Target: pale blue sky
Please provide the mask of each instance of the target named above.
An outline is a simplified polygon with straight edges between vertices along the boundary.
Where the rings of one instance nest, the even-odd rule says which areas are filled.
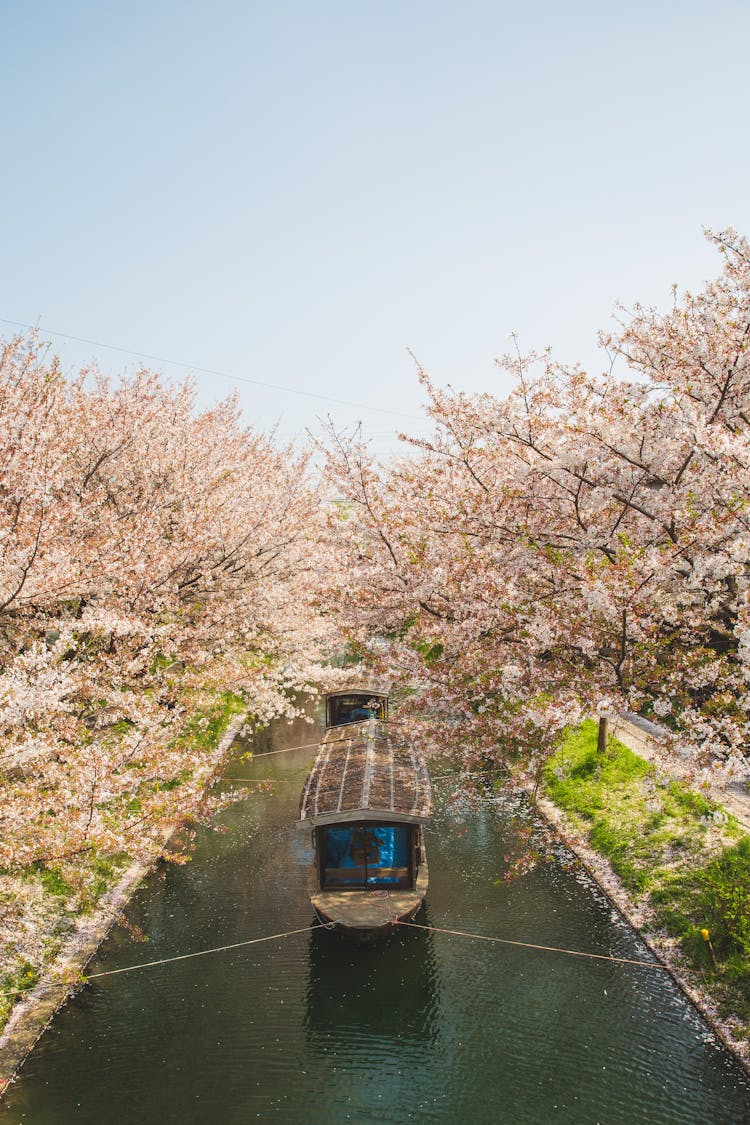
[[[516,331],[526,348],[552,346],[559,359],[601,366],[594,341],[617,301],[669,304],[671,282],[694,288],[719,269],[700,229],[732,225],[750,235],[749,90],[750,5],[746,2],[512,3],[471,0],[197,2],[159,0],[104,4],[100,0],[0,0],[2,134],[0,316],[96,340],[288,387],[418,415],[421,398],[407,345],[438,380],[469,389],[504,388],[492,361]],[[394,427],[417,422],[238,383],[247,420],[293,436],[330,409],[342,424],[360,416],[383,450]],[[98,357],[101,367],[116,373],[137,359],[50,336],[68,365]],[[199,375],[202,403],[221,396],[234,384],[217,376]]]

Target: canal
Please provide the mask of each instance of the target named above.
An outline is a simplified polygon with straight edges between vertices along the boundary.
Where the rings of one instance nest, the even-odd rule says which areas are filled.
[[[0,1125],[30,1121],[34,1125],[238,1125],[256,1121],[306,1125],[434,1123],[617,1125],[728,1125],[750,1121],[750,1083],[662,971],[477,941],[407,928],[382,943],[360,947],[320,928],[288,938],[94,980],[56,1017],[0,1108]],[[314,741],[314,729],[301,722],[276,725],[258,739],[253,762],[231,761],[228,776],[269,779],[272,791],[234,806],[219,817],[224,832],[200,831],[191,863],[163,868],[144,883],[128,910],[128,921],[149,935],[145,944],[118,926],[88,969],[93,973],[305,927],[313,921],[307,893],[309,838],[295,827],[296,805],[313,750],[265,753]],[[489,798],[455,805],[446,781],[437,781],[437,815],[427,837],[431,876],[427,907],[417,919],[433,926],[636,959],[649,955],[590,880],[561,855],[510,884],[502,880],[510,820],[519,810]]]

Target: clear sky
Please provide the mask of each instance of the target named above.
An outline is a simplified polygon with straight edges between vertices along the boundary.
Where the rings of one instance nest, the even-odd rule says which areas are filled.
[[[702,238],[702,227],[734,226],[750,236],[749,54],[750,6],[747,0],[592,2],[477,0],[203,0],[0,0],[2,140],[0,318],[39,324],[69,366],[96,358],[105,371],[134,370],[137,357],[53,336],[59,332],[315,394],[418,416],[421,397],[408,346],[438,381],[467,389],[507,389],[493,362],[515,331],[526,349],[551,345],[558,359],[602,367],[595,343],[617,300],[668,306],[672,282],[694,289],[719,270],[718,258]],[[396,428],[421,429],[419,421],[198,373],[201,404],[238,387],[247,421],[292,437],[330,411],[342,426],[360,417],[382,451]],[[186,369],[152,362],[172,377]]]

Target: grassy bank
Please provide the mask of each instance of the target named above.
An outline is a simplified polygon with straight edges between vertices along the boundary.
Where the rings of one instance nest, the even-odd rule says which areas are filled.
[[[736,821],[716,804],[666,776],[612,737],[605,755],[597,753],[597,725],[587,721],[568,734],[562,746],[545,768],[544,794],[567,815],[572,824],[594,850],[607,857],[633,900],[650,908],[657,925],[677,940],[687,962],[700,976],[704,989],[713,996],[722,1015],[738,1017],[750,1031],[750,837],[741,830]]]
[[[39,863],[11,871],[0,870],[0,1033],[6,1024],[15,1003],[36,985],[81,921],[94,913],[104,895],[118,883],[135,858],[124,850],[111,855],[92,849],[82,851],[74,864],[68,863],[64,872],[54,865]],[[187,696],[183,702],[189,714],[176,740],[182,752],[181,761],[188,755],[193,767],[144,785],[143,799],[153,798],[154,793],[173,794],[183,788],[192,794],[188,801],[195,803],[210,773],[213,756],[230,722],[247,713],[248,703],[239,695],[229,691],[213,693],[198,704]],[[141,798],[134,797],[131,806]],[[182,858],[177,852],[173,858]]]

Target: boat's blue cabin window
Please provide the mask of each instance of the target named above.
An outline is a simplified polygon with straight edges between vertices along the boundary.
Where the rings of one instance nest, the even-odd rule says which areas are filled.
[[[408,825],[374,825],[352,824],[320,829],[321,880],[323,887],[403,887],[412,885],[412,872],[411,855],[413,843],[413,828]]]
[[[326,724],[328,728],[349,723],[366,720],[372,717],[380,719],[385,718],[385,699],[365,693],[348,693],[344,695],[334,696],[328,699]]]

